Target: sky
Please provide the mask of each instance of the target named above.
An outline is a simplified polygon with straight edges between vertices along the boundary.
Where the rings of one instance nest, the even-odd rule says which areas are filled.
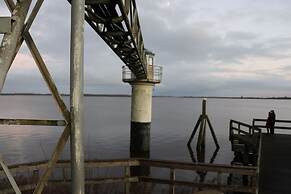
[[[196,96],[291,96],[291,43],[291,27],[289,23],[291,19],[291,0],[193,0],[136,0],[145,46],[156,54],[155,64],[163,66],[163,79],[161,84],[155,86],[154,91],[155,95]],[[30,31],[61,93],[68,93],[69,87],[70,13],[70,6],[66,0],[46,0],[43,5]],[[86,23],[85,30],[85,92],[99,94],[130,94],[131,86],[121,81],[121,72],[122,62]],[[25,92],[48,93],[48,90],[25,44],[24,43],[11,68],[3,92]],[[4,2],[0,0],[0,16],[8,16],[9,12]]]

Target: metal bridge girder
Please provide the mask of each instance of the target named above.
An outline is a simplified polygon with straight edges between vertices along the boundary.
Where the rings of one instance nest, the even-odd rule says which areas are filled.
[[[147,64],[146,62],[144,45],[136,6],[135,0],[86,0],[85,13],[85,18],[88,23],[96,32],[119,57],[124,63],[135,75],[139,79],[147,79]],[[72,0],[68,0],[69,2]]]

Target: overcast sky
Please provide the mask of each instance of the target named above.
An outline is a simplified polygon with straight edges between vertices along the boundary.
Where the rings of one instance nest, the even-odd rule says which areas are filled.
[[[184,95],[257,96],[291,96],[291,0],[165,0],[136,0],[144,39],[145,47],[156,53],[155,64],[164,66],[163,82],[155,87],[155,95]],[[46,0],[30,31],[56,82],[60,91],[66,93],[69,88],[70,7],[66,0]],[[85,92],[101,94],[130,94],[130,85],[121,82],[121,68],[123,64],[120,60],[86,23],[85,34]],[[3,92],[48,92],[39,72],[25,44],[21,50],[11,68]],[[4,2],[0,0],[0,16],[10,15]]]

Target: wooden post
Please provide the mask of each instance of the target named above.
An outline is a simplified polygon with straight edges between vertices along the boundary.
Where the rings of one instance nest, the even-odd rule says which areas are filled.
[[[171,168],[170,171],[170,180],[171,182],[169,190],[169,194],[175,194],[175,183],[174,185],[175,177],[175,169]]]
[[[130,188],[131,186],[129,178],[130,178],[130,166],[126,166],[125,169],[125,177],[129,179],[127,181],[126,179],[125,186],[125,192],[123,193],[127,194],[130,194]]]
[[[189,147],[197,131],[199,126],[200,126],[199,134],[197,143],[196,150],[200,152],[204,150],[205,150],[206,134],[206,125],[208,124],[210,131],[215,143],[217,149],[219,149],[219,145],[213,128],[211,124],[210,120],[206,112],[206,104],[207,100],[205,99],[203,99],[202,104],[202,113],[199,118],[192,132],[187,144],[188,146]]]

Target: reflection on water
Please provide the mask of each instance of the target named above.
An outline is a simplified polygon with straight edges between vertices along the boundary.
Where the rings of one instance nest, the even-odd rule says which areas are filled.
[[[85,132],[84,136],[85,148],[85,158],[90,159],[128,158],[130,150],[130,98],[124,97],[85,97]],[[190,162],[189,151],[186,145],[195,123],[201,112],[201,99],[165,98],[153,98],[153,114],[150,143],[150,157],[154,159],[176,160]],[[291,113],[291,106],[289,101],[259,100],[236,100],[208,99],[207,111],[213,125],[218,141],[221,146],[219,151],[216,156],[215,163],[225,164],[229,164],[233,158],[228,137],[229,120],[234,119],[251,124],[252,118],[265,118],[269,110],[274,109],[277,114],[278,119],[287,119]],[[47,159],[50,156],[63,129],[59,127],[0,126],[0,153],[8,163],[30,162],[30,161]],[[53,100],[50,96],[0,96],[0,118],[16,118],[63,119]],[[211,158],[215,149],[211,135],[207,132],[206,137],[206,147],[205,158]],[[61,159],[65,159],[69,157],[69,148],[67,144]],[[65,97],[66,104],[70,98]]]
[[[193,163],[214,163],[214,162],[219,150],[219,148],[216,148],[216,150],[214,150],[211,157],[209,161],[206,161],[205,158],[205,150],[198,151],[197,149],[196,153],[196,157],[195,158],[195,154],[191,146],[189,145],[187,145],[190,157]]]
[[[196,149],[196,156],[195,158],[195,154],[190,144],[187,144],[188,150],[189,150],[189,154],[191,158],[193,163],[214,163],[216,157],[219,150],[219,148],[216,148],[213,153],[209,161],[206,161],[205,156],[205,149]],[[199,182],[202,183],[203,183],[207,174],[207,172],[203,171],[197,171],[197,175],[198,174],[200,178]]]

